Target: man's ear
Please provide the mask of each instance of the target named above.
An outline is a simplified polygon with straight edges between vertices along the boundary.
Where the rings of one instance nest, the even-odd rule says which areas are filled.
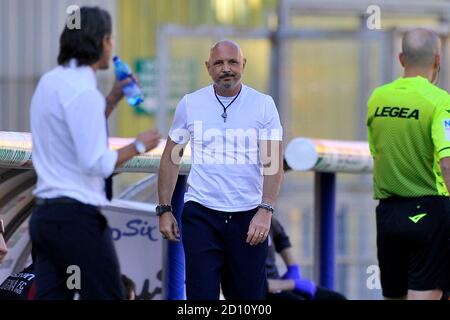
[[[399,60],[402,67],[405,67],[404,60],[404,55],[401,51],[401,53],[399,53]]]
[[[245,69],[246,63],[247,59],[246,61],[246,58],[243,58],[243,69]]]
[[[103,38],[103,43],[102,41],[103,49],[108,48],[112,48],[112,36],[110,35],[105,35]]]
[[[441,58],[440,54],[436,54],[435,56],[434,63],[433,67],[438,68],[440,66],[441,62]]]
[[[111,43],[111,36],[109,35],[105,35],[103,38],[103,43],[104,45],[109,43],[110,41]]]

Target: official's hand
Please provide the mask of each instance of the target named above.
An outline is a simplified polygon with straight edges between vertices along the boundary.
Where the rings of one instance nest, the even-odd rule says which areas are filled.
[[[180,240],[180,235],[177,221],[176,220],[172,213],[173,212],[166,212],[160,216],[159,219],[159,228],[162,235],[167,240],[179,242]]]
[[[137,139],[143,143],[146,147],[146,151],[148,151],[154,149],[159,143],[160,136],[157,129],[152,129],[150,130],[142,133],[137,136]]]
[[[267,239],[270,229],[272,213],[264,209],[259,208],[257,212],[254,216],[250,223],[246,241],[248,243],[251,245],[256,245],[262,243]]]

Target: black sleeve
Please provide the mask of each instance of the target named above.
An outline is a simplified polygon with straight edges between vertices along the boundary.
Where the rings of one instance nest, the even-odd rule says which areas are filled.
[[[272,222],[271,226],[274,245],[277,252],[279,253],[285,249],[291,247],[291,245],[290,240],[283,227],[277,219],[273,218],[272,217]]]
[[[7,278],[4,281],[0,286],[0,300],[27,300],[30,289],[34,282],[34,277],[35,277],[33,265],[30,265],[22,271],[11,275]]]

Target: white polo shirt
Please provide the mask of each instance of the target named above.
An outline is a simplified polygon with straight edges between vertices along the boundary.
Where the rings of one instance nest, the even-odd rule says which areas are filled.
[[[65,196],[75,199],[83,203],[98,206],[106,204],[104,178],[110,176],[114,170],[118,155],[117,151],[112,151],[108,149],[105,110],[106,104],[104,96],[98,91],[96,78],[93,69],[88,66],[78,67],[73,59],[68,67],[58,66],[41,77],[31,102],[31,127],[33,146],[33,164],[38,176],[37,186],[33,194],[40,198],[53,198]]]
[[[282,128],[276,107],[273,98],[243,84],[238,98],[227,108],[227,117],[225,123],[222,115],[224,111],[222,106],[215,97],[213,84],[195,92],[184,96],[177,106],[172,126],[169,132],[170,139],[179,144],[191,140],[192,164],[188,180],[188,189],[185,195],[185,202],[192,200],[212,209],[227,212],[246,211],[254,208],[261,203],[262,197],[263,179],[262,168],[259,158],[259,140],[282,140]],[[225,107],[232,101],[232,97],[219,97]]]

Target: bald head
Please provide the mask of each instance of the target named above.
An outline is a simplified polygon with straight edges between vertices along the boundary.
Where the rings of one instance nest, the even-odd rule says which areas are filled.
[[[224,47],[232,48],[238,51],[239,54],[241,58],[243,57],[243,53],[239,45],[235,42],[231,40],[222,40],[214,44],[214,45],[210,50],[210,57],[212,56],[215,51]]]
[[[402,48],[404,67],[409,67],[430,68],[434,66],[435,56],[440,54],[441,43],[437,34],[429,30],[421,28],[416,28],[405,33],[402,40]]]

